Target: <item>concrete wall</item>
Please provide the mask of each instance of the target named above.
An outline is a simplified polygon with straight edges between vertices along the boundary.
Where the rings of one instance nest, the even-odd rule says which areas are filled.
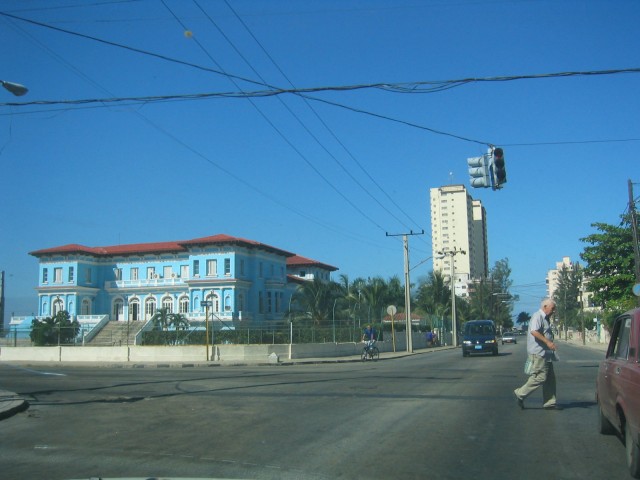
[[[65,362],[89,362],[110,363],[131,362],[135,363],[212,362],[223,364],[246,363],[274,363],[291,359],[342,357],[359,355],[363,347],[363,343],[349,343],[294,344],[232,345],[221,345],[209,346],[208,350],[204,345],[198,346],[129,346],[101,347],[79,346],[19,347],[0,347],[0,361]],[[406,351],[405,335],[396,335],[395,351]],[[425,348],[424,338],[418,334],[412,336],[414,349]],[[393,352],[393,343],[390,339],[377,345],[381,352]]]

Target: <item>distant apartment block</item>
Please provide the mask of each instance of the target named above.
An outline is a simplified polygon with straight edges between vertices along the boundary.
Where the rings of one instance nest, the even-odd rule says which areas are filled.
[[[549,298],[553,298],[557,288],[558,290],[560,274],[563,268],[572,273],[576,268],[580,268],[579,264],[572,262],[570,257],[566,256],[562,258],[562,260],[556,263],[556,268],[548,270],[546,282],[547,286],[547,295]],[[593,305],[592,299],[593,293],[587,290],[588,278],[583,276],[582,282],[580,287],[582,294],[582,308],[586,311],[597,309]],[[579,301],[581,299],[575,299]]]
[[[434,271],[440,271],[446,276],[450,275],[452,260],[454,264],[455,277],[454,281],[456,296],[468,296],[468,284],[475,280],[487,277],[488,270],[487,224],[486,211],[479,200],[474,200],[463,185],[449,185],[430,189],[432,248]],[[467,254],[448,255],[440,259],[438,253],[455,250],[462,250]]]

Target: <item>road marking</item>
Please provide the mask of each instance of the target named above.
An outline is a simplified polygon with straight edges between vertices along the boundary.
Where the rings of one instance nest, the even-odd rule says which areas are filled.
[[[57,376],[66,376],[68,375],[62,373],[46,372],[39,371],[22,367],[10,364],[6,364],[6,365],[18,370],[20,370],[40,375]]]

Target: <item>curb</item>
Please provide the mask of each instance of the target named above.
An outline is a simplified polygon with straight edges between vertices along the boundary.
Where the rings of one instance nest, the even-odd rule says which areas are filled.
[[[29,403],[23,398],[12,392],[0,390],[0,420],[10,417],[25,410],[29,407]]]

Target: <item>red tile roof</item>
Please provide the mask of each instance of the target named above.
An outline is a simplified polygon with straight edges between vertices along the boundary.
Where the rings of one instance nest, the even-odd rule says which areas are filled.
[[[338,268],[321,262],[298,255],[294,255],[294,256],[287,258],[287,266],[305,266],[309,267],[314,266],[328,270],[337,272]]]
[[[30,252],[30,255],[37,257],[59,254],[71,254],[75,253],[91,255],[99,257],[125,255],[178,252],[184,252],[188,251],[188,247],[195,246],[218,245],[230,244],[243,247],[260,249],[288,257],[294,256],[294,254],[259,242],[221,234],[213,236],[184,241],[159,242],[121,245],[102,247],[89,247],[77,244],[71,244]]]

